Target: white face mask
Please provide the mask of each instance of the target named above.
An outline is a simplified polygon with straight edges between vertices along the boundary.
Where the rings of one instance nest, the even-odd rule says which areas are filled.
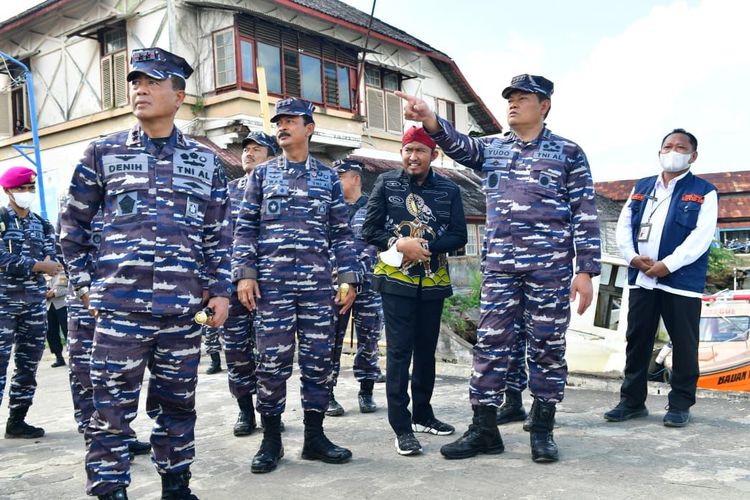
[[[673,151],[665,154],[660,154],[659,158],[662,169],[667,172],[677,172],[689,168],[689,161],[692,155],[693,154],[686,154]]]
[[[30,208],[36,196],[36,193],[30,192],[17,192],[12,194],[13,199],[16,205],[21,208],[27,210]]]

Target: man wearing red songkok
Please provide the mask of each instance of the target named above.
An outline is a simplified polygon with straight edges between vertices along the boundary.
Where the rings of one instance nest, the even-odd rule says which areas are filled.
[[[381,292],[386,329],[387,349],[386,386],[389,421],[396,435],[396,449],[400,455],[414,455],[423,451],[413,432],[441,435],[453,434],[454,427],[435,418],[430,402],[435,381],[435,353],[444,299],[453,294],[447,264],[447,254],[464,246],[467,241],[466,223],[459,187],[452,181],[434,172],[429,165],[437,156],[436,144],[422,128],[413,127],[404,134],[401,151],[403,168],[379,175],[372,191],[362,232],[363,238],[381,250],[372,281],[373,290]],[[412,413],[409,412],[409,367],[414,356],[411,380]]]

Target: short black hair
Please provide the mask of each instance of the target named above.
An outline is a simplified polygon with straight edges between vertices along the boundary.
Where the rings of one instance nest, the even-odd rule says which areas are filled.
[[[303,117],[303,123],[304,125],[313,124],[315,123],[313,117],[310,115],[302,115]]]
[[[546,95],[541,93],[535,92],[534,95],[536,95],[538,99],[538,100],[541,104],[545,100],[550,102],[550,106],[545,114],[543,118],[544,119],[546,120],[551,110],[551,99],[550,97]]]
[[[661,143],[662,148],[668,137],[674,134],[681,134],[687,136],[692,147],[693,151],[697,151],[698,143],[697,138],[691,133],[682,128],[677,128],[672,130],[672,131],[665,135]]]
[[[171,74],[170,78],[172,85],[173,90],[178,91],[184,91],[186,88],[186,81],[182,78]]]

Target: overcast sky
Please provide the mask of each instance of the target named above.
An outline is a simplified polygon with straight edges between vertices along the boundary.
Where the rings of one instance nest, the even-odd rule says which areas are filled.
[[[588,154],[595,180],[627,179],[650,175],[658,170],[657,154],[661,137],[676,126],[688,129],[699,138],[699,157],[693,172],[750,170],[750,162],[739,154],[750,133],[750,100],[745,96],[750,80],[750,0],[631,0],[614,2],[595,0],[529,0],[524,2],[503,0],[377,0],[375,16],[409,33],[454,58],[467,79],[504,126],[506,106],[499,93],[513,75],[524,73],[541,74],[555,82],[554,104],[547,123],[551,130],[579,143]],[[38,2],[23,0],[4,2],[2,17],[9,17]],[[369,13],[373,0],[346,0],[351,4]]]

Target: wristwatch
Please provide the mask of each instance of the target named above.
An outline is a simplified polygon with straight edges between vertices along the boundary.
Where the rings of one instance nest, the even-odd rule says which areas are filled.
[[[89,287],[85,286],[75,290],[75,296],[80,299],[84,296],[88,294],[90,290]]]

